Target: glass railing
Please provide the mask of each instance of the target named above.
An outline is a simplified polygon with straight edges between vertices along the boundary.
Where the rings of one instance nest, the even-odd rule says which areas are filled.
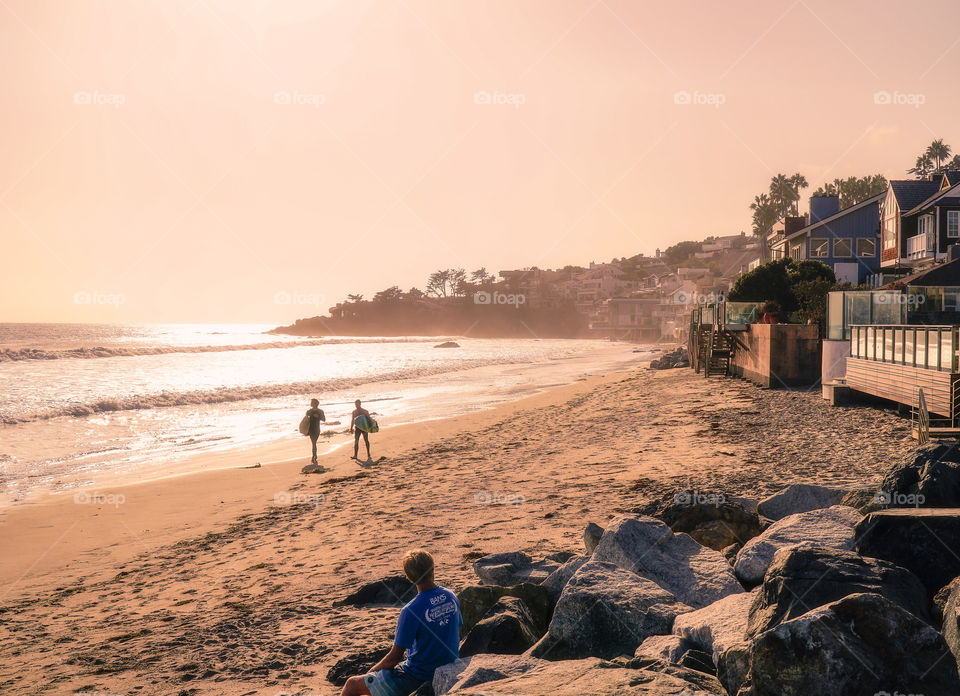
[[[745,325],[755,323],[759,320],[761,308],[763,303],[755,302],[724,302],[725,314],[725,325]]]
[[[957,347],[959,326],[881,325],[855,325],[849,327],[851,332],[851,357],[882,362],[942,371],[958,372]]]
[[[910,296],[896,290],[887,291],[873,290],[864,291],[837,291],[828,293],[827,312],[827,338],[831,340],[843,340],[851,338],[851,327],[855,325],[896,325],[905,324],[907,320],[907,311],[911,304]]]

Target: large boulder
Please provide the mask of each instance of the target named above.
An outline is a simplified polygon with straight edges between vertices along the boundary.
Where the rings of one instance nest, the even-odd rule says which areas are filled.
[[[632,571],[652,580],[673,594],[682,602],[696,608],[704,607],[725,596],[743,591],[722,553],[702,546],[685,533],[674,533],[664,522],[648,516],[621,516],[611,520],[593,554],[593,560],[612,563],[621,568]]]
[[[886,560],[911,571],[923,582],[930,597],[960,574],[960,557],[955,549],[960,549],[960,508],[947,509],[892,509],[870,513],[856,528],[857,550],[863,555]]]
[[[680,694],[720,694],[722,687],[715,677],[681,667],[664,664],[633,667],[613,665],[594,658],[583,659],[552,662],[542,661],[519,675],[467,687],[457,687],[445,693],[480,696],[493,694],[535,696],[676,696]]]
[[[776,552],[781,549],[791,547],[805,542],[825,547],[849,550],[853,548],[855,539],[855,526],[863,519],[859,512],[847,506],[836,505],[828,508],[817,509],[788,516],[774,523],[759,536],[751,540],[738,552],[734,568],[737,577],[747,585],[755,585],[760,583]]]
[[[604,532],[604,529],[598,525],[590,521],[585,529],[583,535],[583,540],[586,553],[588,555],[592,554]]]
[[[402,575],[387,576],[380,580],[365,584],[342,600],[334,601],[334,606],[357,606],[376,605],[397,606],[401,607],[417,596],[417,587]]]
[[[758,510],[761,515],[773,520],[779,520],[791,515],[817,509],[826,508],[839,504],[845,495],[846,491],[817,485],[797,483],[789,486],[761,501],[758,505]]]
[[[526,582],[535,583],[540,583],[560,566],[560,562],[550,559],[533,560],[528,554],[519,551],[491,554],[478,559],[471,566],[483,585],[511,586]]]
[[[739,696],[809,696],[815,694],[960,694],[960,675],[944,641],[937,631],[894,602],[880,595],[862,593],[848,596],[838,601],[813,610],[762,633],[753,641],[750,671]]]
[[[584,564],[590,560],[590,556],[578,556],[569,560],[548,576],[539,586],[547,590],[556,602],[566,584],[576,571]]]
[[[815,608],[857,593],[876,593],[884,596],[924,620],[929,621],[926,591],[919,579],[911,572],[886,561],[863,557],[853,552],[820,547],[795,547],[778,551],[749,609],[749,621],[746,628],[750,636],[754,636],[783,622],[797,617]]]
[[[648,636],[669,633],[675,616],[692,609],[653,581],[608,563],[592,561],[581,566],[566,585],[557,604],[546,635],[532,648],[531,655],[551,660],[568,660],[594,656],[608,659],[622,655],[634,655],[636,649]]]
[[[541,635],[546,631],[555,601],[549,592],[542,586],[529,583],[522,583],[512,587],[481,585],[468,586],[457,593],[463,622],[460,635],[464,635],[482,619],[502,597],[515,597],[522,600],[533,621],[537,632]]]
[[[672,635],[657,635],[646,638],[637,648],[635,652],[635,657],[647,657],[664,660],[672,664],[678,664],[683,655],[694,646],[680,636],[671,634]]]
[[[673,531],[686,533],[702,545],[720,551],[734,543],[742,544],[761,533],[763,525],[756,511],[748,511],[743,504],[722,494],[702,494],[696,491],[682,491],[647,508],[644,512],[665,522]]]
[[[878,492],[882,502],[891,507],[920,507],[949,508],[960,507],[960,450],[955,443],[931,442],[917,448],[916,452],[892,467],[885,476]]]
[[[728,648],[747,640],[747,620],[754,593],[743,592],[725,597],[704,608],[678,616],[674,623],[673,632],[713,656],[714,664],[718,661],[720,655]]]
[[[957,578],[938,593],[936,602],[941,621],[942,628],[941,632],[949,648],[958,662],[960,662],[960,578]]]
[[[376,648],[350,653],[338,660],[327,672],[326,677],[329,682],[337,686],[343,686],[349,677],[366,673],[384,657],[390,651],[391,645],[383,645]]]
[[[522,600],[516,597],[503,596],[474,627],[469,630],[460,647],[460,657],[466,657],[481,653],[504,654],[521,654],[533,646],[542,636],[531,613]]]
[[[433,689],[436,696],[442,696],[446,693],[522,674],[543,663],[542,660],[520,655],[487,655],[481,654],[459,659],[436,669],[432,682]]]

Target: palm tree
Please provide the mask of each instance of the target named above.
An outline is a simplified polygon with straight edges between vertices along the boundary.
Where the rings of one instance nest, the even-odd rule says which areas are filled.
[[[949,158],[952,152],[952,148],[941,139],[936,139],[928,147],[925,153],[931,160],[935,161],[936,165],[934,172],[938,173],[942,170],[942,163]]]
[[[760,242],[761,262],[764,263],[769,260],[769,251],[767,243],[767,237],[772,231],[774,225],[780,220],[778,205],[766,194],[757,195],[749,207],[753,212],[752,219],[753,223],[752,228],[753,234],[759,238]]]
[[[955,171],[960,170],[960,154],[956,154],[950,161],[945,164],[945,170]]]
[[[789,178],[789,179],[793,194],[793,213],[795,216],[799,214],[798,205],[800,197],[800,190],[807,188],[809,184],[804,176],[800,173],[796,173]]]
[[[917,179],[923,179],[928,177],[931,173],[933,169],[933,161],[929,154],[925,153],[917,157],[915,166],[908,170],[908,173],[915,175]]]
[[[769,194],[770,203],[776,207],[779,213],[780,219],[786,218],[792,208],[794,201],[794,192],[790,177],[780,173],[770,179]]]

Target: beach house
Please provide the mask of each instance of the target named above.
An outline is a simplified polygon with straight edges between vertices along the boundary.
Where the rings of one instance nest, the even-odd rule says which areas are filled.
[[[886,194],[879,194],[841,210],[839,197],[834,195],[811,197],[809,201],[809,218],[787,218],[783,232],[768,238],[773,259],[789,257],[796,261],[811,259],[820,261],[833,269],[838,282],[860,283],[880,268],[880,259],[878,245],[880,234],[880,205]]]
[[[947,171],[927,179],[890,181],[881,206],[881,269],[885,271],[895,268],[917,269],[946,259],[949,246],[960,242],[960,171]]]

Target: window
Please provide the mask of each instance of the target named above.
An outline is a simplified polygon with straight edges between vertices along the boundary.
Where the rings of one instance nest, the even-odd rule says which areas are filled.
[[[859,238],[857,241],[857,256],[862,257],[872,257],[876,255],[876,243],[874,239],[866,238]]]
[[[918,234],[927,234],[932,232],[934,227],[934,215],[924,215],[919,218],[918,223]]]
[[[829,240],[822,238],[810,238],[810,254],[811,258],[824,257],[829,257]]]
[[[960,211],[952,210],[954,211],[947,211],[947,238],[956,238],[960,237]]]
[[[834,257],[842,258],[852,257],[852,240],[848,239],[834,239]]]

